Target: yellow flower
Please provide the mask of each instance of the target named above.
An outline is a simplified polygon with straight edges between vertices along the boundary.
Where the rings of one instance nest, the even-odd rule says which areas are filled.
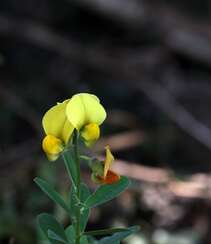
[[[87,146],[91,146],[100,136],[100,130],[99,126],[102,124],[106,117],[106,113],[98,98],[94,95],[86,93],[79,93],[61,103],[54,106],[46,112],[43,118],[42,123],[46,136],[43,140],[42,146],[48,157],[52,161],[56,160],[65,147],[67,145],[75,128],[79,131]]]
[[[42,146],[44,151],[45,151],[49,160],[53,161],[57,159],[64,148],[65,145],[67,145],[74,129],[74,128],[68,120],[66,116],[66,108],[69,100],[66,100],[62,103],[58,103],[58,104],[54,106],[46,112],[42,120],[42,123],[46,136],[43,140]]]
[[[93,170],[92,179],[95,183],[106,184],[112,184],[119,181],[120,177],[118,174],[111,170],[110,169],[112,164],[114,160],[114,158],[110,150],[109,146],[107,146],[105,147],[106,151],[106,157],[103,163],[103,170],[102,168],[102,164],[96,163],[94,165],[92,169]]]
[[[79,131],[81,131],[81,135],[85,141],[86,145],[90,146],[91,145],[98,139],[100,135],[100,131],[99,126],[102,124],[106,117],[106,113],[98,98],[94,95],[86,93],[80,93],[75,95],[68,101],[68,103],[66,109],[66,114],[69,121],[73,126],[75,128]]]

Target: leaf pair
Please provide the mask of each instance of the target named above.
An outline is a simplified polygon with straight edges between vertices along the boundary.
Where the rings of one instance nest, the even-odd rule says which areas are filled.
[[[65,232],[64,230],[60,223],[51,215],[50,214],[42,213],[44,214],[40,214],[37,218],[38,223],[45,236],[49,241],[52,244],[74,244],[75,242],[75,233],[74,228],[72,225],[67,228],[66,228]],[[87,238],[85,235],[81,237],[80,244],[88,244]]]
[[[127,188],[129,184],[129,181],[127,177],[122,176],[120,180],[116,183],[108,185],[103,185],[98,188],[97,189],[91,196],[89,190],[86,185],[82,183],[81,186],[81,200],[83,204],[85,209],[89,209],[90,208],[95,207],[113,199]],[[77,199],[74,199],[74,195],[76,195],[74,191],[75,188],[73,186],[72,188],[70,208],[68,206],[60,195],[60,194],[55,191],[50,185],[50,184],[43,180],[37,177],[34,180],[36,183],[41,189],[45,193],[56,203],[59,205],[69,213],[70,213],[70,209],[75,207],[72,206],[77,204]]]
[[[46,238],[53,244],[69,244],[68,240],[63,228],[59,222],[52,216],[49,214],[44,213],[39,215],[38,215],[37,219],[38,223]]]
[[[75,185],[73,184],[70,196],[70,204],[67,204],[63,199],[60,194],[53,189],[50,184],[43,180],[39,178],[35,178],[34,180],[37,184],[51,199],[65,210],[71,217],[72,225],[68,227],[65,232],[63,228],[59,222],[52,216],[48,214],[42,214],[38,216],[38,222],[41,229],[45,235],[48,240],[53,244],[59,244],[63,243],[68,244],[74,244],[75,241],[74,232],[76,220],[77,208],[80,207],[81,214],[80,229],[81,233],[86,235],[84,236],[82,235],[81,239],[80,244],[88,244],[87,236],[98,234],[97,235],[113,234],[113,235],[102,239],[96,243],[104,244],[109,243],[118,244],[119,242],[118,240],[124,237],[133,233],[134,229],[111,229],[103,230],[92,232],[84,232],[86,227],[89,215],[90,209],[94,207],[98,206],[114,198],[122,192],[127,188],[129,184],[129,180],[125,177],[121,177],[119,181],[113,184],[107,185],[102,185],[91,195],[88,188],[85,184],[81,183],[80,188],[81,193],[79,200],[77,197]]]
[[[43,213],[45,214],[40,214],[37,219],[40,227],[43,232],[48,240],[53,244],[74,244],[75,238],[75,233],[74,228],[72,225],[68,227],[65,231],[61,225],[54,217],[49,214]],[[83,236],[81,237],[80,244],[87,244],[89,243],[86,236],[112,234],[111,236],[105,237],[101,239],[98,241],[93,241],[93,244],[119,244],[121,240],[122,240],[128,236],[138,231],[140,227],[136,226],[132,226],[134,227],[124,228],[108,229],[95,231],[85,232]]]
[[[134,233],[138,231],[139,229],[139,227],[137,226],[134,226],[127,228],[122,231],[119,231],[114,234],[111,236],[106,237],[101,239],[101,240],[98,241],[98,244],[119,244],[121,240],[125,239],[125,238]]]
[[[119,181],[113,184],[103,185],[98,188],[97,189],[93,194],[88,197],[84,204],[87,207],[85,208],[90,208],[95,207],[111,200],[115,198],[116,197],[128,187],[130,182],[129,181],[127,177],[122,176]]]

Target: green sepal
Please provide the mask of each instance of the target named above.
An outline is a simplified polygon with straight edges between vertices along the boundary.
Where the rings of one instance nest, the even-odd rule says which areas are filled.
[[[96,175],[103,176],[104,170],[104,166],[103,162],[95,159],[91,162],[90,166],[92,171],[92,172],[96,174]]]
[[[62,226],[52,215],[45,213],[38,215],[37,220],[39,226],[46,238],[53,244],[60,244],[64,243],[68,244],[68,241],[66,235]]]
[[[95,207],[104,203],[111,200],[116,197],[128,187],[130,182],[127,177],[123,176],[122,175],[120,179],[118,182],[111,184],[103,185],[98,188],[97,189],[93,194],[88,197],[84,204],[85,204],[86,208],[90,208]]]
[[[101,184],[102,182],[103,181],[99,179],[99,176],[94,173],[92,173],[91,176],[92,183],[93,182],[96,184]]]
[[[51,200],[52,200],[60,206],[69,213],[69,209],[67,205],[63,199],[58,192],[57,192],[53,189],[49,183],[42,179],[38,177],[37,176],[34,180],[34,181],[40,188],[44,193],[48,195]]]

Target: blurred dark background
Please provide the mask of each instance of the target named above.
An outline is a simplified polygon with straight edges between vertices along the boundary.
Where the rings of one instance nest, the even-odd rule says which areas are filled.
[[[64,225],[68,224],[67,218],[60,208],[55,207],[33,182],[33,178],[38,175],[52,183],[65,197],[69,188],[69,183],[61,161],[49,164],[40,148],[43,133],[40,122],[45,111],[57,102],[69,97],[78,92],[89,92],[98,95],[108,112],[108,118],[102,129],[102,138],[93,149],[93,153],[102,154],[104,146],[109,142],[117,160],[114,166],[119,173],[129,176],[133,181],[130,189],[113,202],[93,211],[89,222],[88,229],[137,224],[141,226],[141,232],[128,239],[125,243],[140,244],[206,244],[211,243],[211,107],[211,4],[209,0],[175,1],[155,0],[30,0],[7,0],[0,3],[0,189],[0,243],[21,244],[47,243],[43,241],[38,242],[39,234],[36,228],[35,217],[41,212],[53,213]],[[84,180],[91,186],[90,173],[85,167],[83,173]]]

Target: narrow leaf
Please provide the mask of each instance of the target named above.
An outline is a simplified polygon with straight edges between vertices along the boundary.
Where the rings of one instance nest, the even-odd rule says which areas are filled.
[[[48,232],[48,238],[51,239],[58,241],[62,243],[68,244],[67,241],[66,241],[62,238],[56,234],[56,233],[51,230],[48,230],[47,234]]]
[[[63,155],[64,162],[67,170],[68,172],[68,174],[74,186],[76,186],[77,182],[77,167],[72,155],[74,154],[69,151],[64,151],[62,155]]]
[[[82,236],[80,239],[80,244],[89,244],[89,243],[86,236]]]
[[[75,242],[75,231],[73,225],[69,225],[71,226],[68,226],[65,230],[66,235],[70,244],[76,243]]]
[[[118,232],[127,231],[127,228],[112,228],[108,229],[104,229],[100,230],[88,231],[84,232],[85,235],[100,236],[98,235],[110,235]]]
[[[49,214],[44,213],[39,215],[38,214],[37,220],[40,227],[45,236],[50,242],[50,243],[55,244],[68,243],[67,238],[64,231],[62,226],[61,225],[54,217]],[[49,231],[51,231],[50,233],[54,232],[54,237],[57,236],[57,239],[51,237],[53,235],[49,236]]]
[[[125,230],[121,232],[118,232],[112,235],[113,236],[106,237],[100,240],[99,240],[98,244],[116,244],[120,243],[120,241],[132,234],[138,231],[139,229],[139,227],[137,226],[132,226],[134,227],[130,227]]]
[[[87,236],[88,243],[91,244],[98,244],[97,240],[92,236]]]
[[[59,205],[68,212],[69,212],[69,209],[67,205],[63,199],[58,192],[57,192],[50,186],[51,185],[42,179],[37,177],[34,180],[36,184],[40,187],[42,191],[48,195],[53,201]]]
[[[98,188],[85,202],[86,207],[89,208],[95,207],[108,201],[109,201],[114,198],[122,192],[128,187],[129,183],[129,181],[127,177],[122,176],[118,182],[113,184],[103,185]]]

